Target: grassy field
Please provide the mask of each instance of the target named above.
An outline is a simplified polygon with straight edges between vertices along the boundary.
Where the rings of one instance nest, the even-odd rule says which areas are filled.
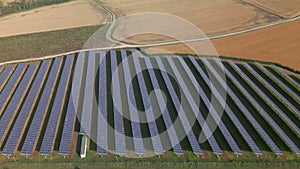
[[[101,25],[94,26],[89,26],[70,29],[38,33],[22,35],[7,37],[0,38],[0,62],[38,57],[41,57],[49,55],[53,55],[72,51],[81,49],[84,43],[88,40],[90,36],[100,28],[101,28]]]
[[[37,160],[28,160],[24,157],[15,161],[6,162],[0,164],[0,167],[5,168],[20,168],[25,169],[29,168],[33,169],[42,168],[62,168],[66,169],[85,168],[89,168],[93,169],[100,168],[164,168],[212,168],[216,169],[227,168],[229,169],[234,168],[253,168],[254,164],[256,169],[268,168],[272,168],[274,169],[279,168],[296,169],[300,164],[300,160],[279,160],[275,158],[268,158],[268,160],[254,158],[250,159],[243,159],[243,158],[231,160],[219,160],[211,158],[212,159],[206,159],[203,157],[196,157],[193,153],[189,152],[185,152],[183,156],[178,157],[171,152],[166,153],[163,157],[155,157],[140,159],[132,159],[111,155],[101,157],[93,151],[88,151],[88,156],[84,159],[74,158],[70,159],[58,156],[50,160],[42,156]],[[267,152],[265,152],[267,156],[273,156]]]

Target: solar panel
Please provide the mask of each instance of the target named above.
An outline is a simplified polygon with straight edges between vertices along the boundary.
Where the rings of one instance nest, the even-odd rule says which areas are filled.
[[[182,123],[182,125],[187,136],[194,153],[197,154],[202,154],[202,151],[195,136],[192,132],[191,125],[189,122],[185,112],[184,113],[184,108],[181,104],[168,76],[164,70],[165,70],[164,66],[160,58],[156,56],[156,60],[160,68],[166,83],[167,87],[169,91],[179,117]],[[196,113],[200,113],[197,105],[194,101],[186,85],[174,64],[172,59],[168,57],[169,58],[167,58],[174,73],[182,89],[184,94],[187,98],[192,110],[197,118],[199,114]]]
[[[70,149],[72,137],[73,131],[74,122],[75,114],[75,108],[72,97],[70,97],[68,101],[68,105],[65,119],[64,124],[64,126],[62,136],[59,147],[58,153],[63,155],[67,155],[70,154]]]
[[[80,88],[82,80],[84,61],[84,53],[79,53],[79,55],[77,59],[73,75],[72,84],[70,95],[68,102],[67,110],[62,134],[59,148],[58,153],[63,155],[67,155],[70,153],[70,149],[73,131],[75,116],[76,113],[78,108],[78,104]]]
[[[69,77],[73,56],[69,54],[66,58],[65,64],[64,64],[60,80],[58,86],[50,114],[49,120],[48,121],[47,126],[42,143],[40,150],[40,153],[44,155],[50,155],[53,145],[54,147],[54,142],[55,136],[59,123],[62,107],[63,109],[63,104],[65,96],[67,89],[67,85]]]
[[[53,64],[45,86],[42,92],[42,94],[39,101],[38,100],[38,105],[28,131],[24,142],[21,150],[21,154],[27,154],[27,155],[31,154],[35,145],[41,126],[43,119],[49,103],[51,99],[52,91],[57,75],[60,66],[61,60],[61,58],[56,58]]]
[[[236,116],[233,112],[231,108],[228,106],[225,107],[225,112],[227,113],[229,118],[231,119],[233,123],[239,131],[246,142],[247,142],[251,149],[255,154],[262,155],[262,153],[252,138],[248,133],[244,127]],[[219,92],[214,85],[210,80],[206,74],[198,64],[194,57],[189,56],[189,57],[191,61],[198,71],[201,76],[204,80],[205,83],[209,86],[211,86],[214,96],[222,101],[219,102],[225,102],[225,101]],[[215,73],[215,71],[211,70],[218,81],[222,81],[222,78],[218,76],[219,75]],[[219,83],[225,83],[223,82],[225,81],[221,82]],[[180,60],[182,60],[181,57]],[[210,68],[209,66],[208,68]],[[225,89],[224,87],[223,89]],[[227,88],[226,89],[227,91]]]
[[[13,95],[11,99],[1,117],[0,122],[0,137],[1,141],[0,142],[2,143],[4,139],[3,136],[5,137],[9,129],[9,125],[13,120],[16,115],[19,105],[20,107],[20,102],[22,102],[22,99],[25,95],[27,86],[29,86],[30,80],[31,79],[36,67],[36,65],[29,65],[28,69],[26,70],[25,74],[20,82]]]
[[[37,98],[37,95],[39,91],[39,88],[42,82],[46,72],[49,64],[49,60],[44,60],[46,61],[43,61],[40,67],[32,85],[28,92],[27,96],[24,100],[24,102],[21,108],[18,116],[12,128],[8,138],[2,152],[4,154],[9,155],[13,154],[13,152],[17,147],[18,142],[21,140],[19,140],[20,134],[21,136],[24,131],[24,126],[28,118],[29,114],[32,110],[35,102]]]
[[[25,66],[24,64],[19,64],[13,73],[3,89],[3,90],[0,95],[0,110],[4,108],[5,104],[8,100],[9,96],[16,86],[21,75],[23,70],[24,70]]]
[[[135,55],[134,51],[133,54],[134,64],[137,72],[131,74],[130,71],[128,61],[129,59],[126,60],[127,54],[126,55],[126,50],[121,50],[121,54],[123,62],[123,70],[125,82],[125,90],[128,102],[127,102],[129,109],[129,111],[131,122],[133,136],[134,146],[136,154],[144,154],[143,138],[142,137],[139,121],[139,116],[137,111],[136,102],[133,91],[133,87],[130,83],[129,79],[133,79],[134,78],[130,75],[137,73],[141,70],[139,61]],[[147,92],[146,86],[144,86],[143,82],[139,82],[145,79],[139,75],[140,73],[138,74],[138,79],[139,85],[141,89],[142,99],[144,102],[146,96],[145,95],[145,91]],[[129,93],[126,92],[129,88]],[[131,99],[131,104],[129,103],[130,101]],[[131,106],[132,103],[134,107]],[[148,114],[147,112],[146,115]]]
[[[262,70],[277,83],[277,84],[291,95],[298,101],[300,101],[300,97],[293,91],[284,83],[272,73],[261,64],[259,63],[255,63],[256,67],[257,66]]]
[[[295,153],[300,154],[300,150],[295,144],[286,134],[278,125],[266,111],[261,107],[259,103],[258,103],[253,99],[249,99],[252,101],[252,105],[254,105],[254,106],[269,123],[281,137],[290,147]],[[241,73],[242,76],[248,84],[252,86],[258,91],[258,89],[259,89],[251,79],[244,73],[242,71],[234,62],[230,61],[228,61],[232,67],[234,67],[237,71]]]
[[[247,69],[251,71],[251,72],[265,87],[270,89],[270,91],[278,96],[278,98],[282,100],[283,102],[281,103],[284,103],[290,108],[299,116],[300,116],[300,111],[292,104],[280,93],[268,82],[255,70],[248,64],[247,65],[246,63],[242,65],[245,65]],[[272,101],[270,97],[269,97],[264,93],[267,92],[262,90],[256,85],[254,86],[253,86],[258,92],[258,94],[262,95],[262,97],[266,99],[269,104],[273,107],[286,122],[288,122],[297,133],[299,136],[300,134],[300,130],[288,116]]]
[[[260,135],[262,138],[266,143],[277,155],[281,155],[283,154],[281,151],[271,138],[265,131],[252,115],[245,106],[239,99],[236,95],[232,90],[231,88],[228,88],[228,93],[230,96],[234,101],[241,111],[241,112],[245,114],[245,117],[249,120],[252,125]],[[246,98],[248,98],[249,101],[254,99],[250,94],[241,84],[231,73],[227,68],[224,68],[226,74],[231,80],[240,90]]]
[[[7,79],[10,73],[13,69],[13,67],[11,66],[6,66],[2,72],[1,71],[0,78],[0,88],[3,84],[4,85],[5,80]]]
[[[174,153],[179,154],[183,154],[182,148],[181,148],[180,144],[180,140],[179,140],[176,132],[174,126],[172,126],[172,121],[169,112],[167,108],[165,108],[166,103],[163,96],[160,92],[156,92],[156,94],[155,95],[160,109],[164,122],[166,126],[170,141],[173,148]],[[145,57],[144,59],[145,59],[146,64],[149,69],[148,70],[150,77],[151,80],[150,80],[155,90],[160,88],[159,84],[153,69],[151,69],[152,67],[151,62],[149,58]],[[158,148],[160,147],[156,147],[154,148]],[[165,82],[168,83],[169,81]],[[149,126],[151,126],[150,123]]]
[[[107,151],[107,98],[107,88],[106,83],[107,85],[107,79],[106,75],[107,71],[106,58],[106,54],[105,52],[101,52],[100,54],[99,71],[99,96],[98,101],[99,99],[98,106],[98,124],[97,133],[98,131],[97,138],[97,153],[100,154],[107,154],[106,149]]]
[[[186,85],[186,83],[183,79],[173,61],[172,58],[168,57],[167,59],[169,64],[170,64],[171,68],[173,71],[182,89],[188,100],[191,105],[190,105],[193,110],[193,111],[197,111],[198,107],[196,103],[192,101],[193,99],[191,94]],[[202,150],[201,150],[197,140],[193,133],[191,129],[191,127],[186,117],[185,116],[185,112],[181,112],[184,113],[181,115],[183,115],[181,119],[184,127],[184,129],[187,135],[194,153],[197,154],[202,154]],[[193,77],[193,75],[191,72],[188,72],[188,75],[192,77],[189,78]],[[178,108],[177,111],[183,111],[184,108],[180,110]],[[196,117],[198,116],[195,113]],[[199,110],[198,113],[200,113]]]
[[[113,80],[112,89],[112,96],[114,99],[114,104],[113,108],[114,114],[115,136],[115,143],[116,153],[119,155],[125,155],[125,148],[126,150],[125,144],[124,129],[123,124],[122,107],[121,99],[120,94],[121,94],[120,89],[119,73],[117,67],[117,60],[116,51],[114,50],[110,50],[111,66],[111,71],[114,76]]]
[[[162,144],[160,139],[158,130],[157,126],[155,122],[155,117],[152,111],[148,113],[146,113],[146,117],[149,123],[148,124],[152,141],[154,152],[157,154],[163,154],[163,149]],[[153,70],[151,62],[149,58],[144,58],[150,78],[152,82],[155,89],[159,89],[158,83]],[[170,122],[170,118],[167,113],[163,118],[167,120],[168,124]],[[141,76],[141,80],[139,80],[139,83],[145,83],[145,82],[143,78],[145,77]],[[157,96],[157,100],[159,97],[161,100],[161,95]],[[169,134],[169,136],[173,136],[175,134]],[[139,86],[145,86],[145,84],[143,84]],[[166,103],[164,103],[159,106],[163,107],[162,105]],[[177,140],[179,139],[175,138],[173,139],[177,139]],[[173,141],[174,143],[177,141]],[[177,148],[179,146],[178,144]],[[172,132],[174,132],[173,130]],[[175,144],[174,146],[176,146]]]
[[[96,64],[95,57],[95,53],[96,52],[92,51],[89,53],[88,60],[88,64],[86,78],[85,86],[83,103],[82,112],[82,116],[80,126],[81,124],[80,133],[80,134],[89,135],[90,135],[91,127],[91,118],[93,107],[94,90],[95,78],[96,77],[95,73],[95,62]]]
[[[192,95],[188,88],[186,84],[186,82],[180,74],[178,69],[175,65],[175,61],[170,58],[168,58],[168,62],[172,68],[176,76],[180,83],[184,93],[188,96],[190,105],[192,108],[194,112],[194,113],[200,109],[195,109],[198,107],[194,100],[191,103],[191,100],[193,100]],[[210,113],[212,113],[212,118],[213,116],[216,122],[220,121],[219,122],[219,127],[221,130],[221,131],[225,136],[225,137],[229,143],[229,144],[235,153],[240,154],[241,154],[241,152],[237,145],[230,134],[225,126],[221,120],[220,117],[216,117],[218,116],[214,108],[213,106]],[[179,57],[180,65],[184,68],[183,72],[184,70],[193,84],[196,90],[196,92],[198,88],[198,92],[206,105],[207,108],[210,109],[210,104],[211,104],[204,92],[198,84],[193,74],[185,63],[181,57]],[[198,115],[196,114],[195,114],[196,116]]]
[[[275,66],[271,66],[275,69],[272,70],[275,70],[277,72],[293,85],[296,86],[297,90],[298,89],[300,88],[300,84],[297,82],[292,78],[284,72],[279,69],[279,68]]]
[[[225,138],[229,144],[234,153],[239,154],[241,154],[241,150],[238,147],[236,143],[231,135],[222,121],[220,121],[218,126],[219,126],[220,129]],[[215,73],[213,74],[217,74],[217,73],[211,65],[211,63],[210,65],[208,61],[206,61],[208,60],[203,58],[202,60],[205,65],[213,72]],[[203,93],[203,96],[204,102],[206,105],[209,110],[209,100],[206,96],[205,98],[205,93]],[[216,111],[212,109],[213,110],[212,112]],[[218,78],[222,79],[221,77]],[[223,102],[218,101],[221,103]],[[225,102],[225,100],[222,101]],[[220,99],[219,97],[218,99]],[[216,114],[217,116],[217,113]]]

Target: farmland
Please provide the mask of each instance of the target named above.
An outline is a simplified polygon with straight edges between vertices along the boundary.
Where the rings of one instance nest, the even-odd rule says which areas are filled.
[[[299,11],[300,6],[299,2],[296,0],[288,0],[284,1],[276,0],[271,1],[255,0],[244,0],[247,2],[254,5],[271,12],[286,18],[291,18],[300,15],[300,9]]]
[[[84,44],[96,31],[102,27],[102,25],[97,25],[93,26],[88,26],[76,28],[59,30],[28,34],[23,35],[19,35],[7,37],[0,37],[0,62],[5,62],[13,60],[21,60],[31,58],[38,58],[42,56],[55,55],[62,53],[71,51],[80,50]]]
[[[238,35],[216,39],[210,40],[216,49],[217,53],[221,56],[232,56],[232,57],[256,60],[265,61],[277,62],[295,69],[300,70],[300,60],[299,55],[300,51],[299,46],[300,36],[298,27],[300,26],[300,21],[298,20],[296,21],[263,29]],[[184,53],[193,54],[193,51],[183,44],[179,44],[175,45],[168,45],[144,49],[145,52],[149,54],[155,54],[163,52],[166,53]],[[203,45],[203,42],[194,42],[192,43],[186,43],[201,49]],[[204,55],[210,55],[212,54],[203,52],[197,54]]]
[[[46,60],[1,66],[0,70],[1,88],[0,102],[1,106],[1,154],[21,161],[25,154],[29,159],[36,160],[46,155],[49,159],[59,160],[63,155],[68,159],[79,158],[70,148],[77,141],[77,152],[82,152],[80,140],[83,136],[89,136],[87,158],[99,158],[96,154],[103,156],[108,160],[115,157],[138,153],[143,156],[150,152],[162,156],[162,160],[173,160],[178,155],[178,160],[187,158],[198,161],[213,160],[219,158],[223,160],[236,160],[236,155],[241,160],[252,160],[257,158],[263,161],[279,158],[281,160],[296,160],[299,153],[299,95],[299,76],[293,72],[287,73],[274,65],[263,65],[259,63],[235,62],[228,60],[218,61],[212,58],[201,57],[199,60],[192,57],[146,57],[134,49],[118,50],[81,52]],[[127,106],[128,100],[122,96],[122,89],[132,87],[134,103],[140,109],[146,109],[147,101],[147,92],[156,89],[162,90],[173,104],[167,104],[168,114],[164,113],[153,123],[142,123],[138,126],[125,118],[136,118],[133,111]],[[225,101],[227,106],[219,124],[212,136],[213,140],[208,140],[199,144],[195,139],[200,136],[202,122],[199,118],[205,118],[208,113],[214,113],[207,110],[210,103],[208,96],[218,94],[222,91],[222,81],[215,72],[221,68],[219,64],[224,65],[228,94],[226,101],[219,97],[215,108]],[[149,137],[162,132],[163,127],[173,122],[177,115],[184,126],[192,125],[190,129],[185,128],[181,125],[176,126],[176,130],[183,130],[187,133],[192,132],[185,137],[175,137],[168,131],[164,137],[157,140]],[[178,99],[183,102],[188,100],[193,104],[182,109],[187,111],[179,115],[177,109]],[[143,67],[152,65],[160,69],[150,69],[135,77],[129,75],[131,71],[138,71]],[[124,64],[121,71],[117,74],[119,82],[110,84],[117,65]],[[192,123],[184,120],[184,116],[189,116],[198,111],[201,115]],[[151,101],[150,106],[157,107],[164,104],[157,94],[155,103]],[[125,107],[118,113],[113,105],[120,103]],[[182,88],[184,94],[180,96],[176,85],[176,80]],[[199,94],[193,95],[189,92],[199,85]],[[161,69],[173,74],[174,82]],[[133,87],[124,80],[129,78],[134,80]],[[214,85],[209,88],[210,80],[218,79]],[[198,95],[200,103],[199,110],[195,109]],[[149,111],[144,118],[148,119],[153,112]],[[142,140],[137,139],[139,132],[143,133]],[[116,132],[108,130],[109,126],[114,126]],[[116,134],[120,131],[124,131],[123,137]],[[97,102],[92,102],[93,94],[97,98]],[[79,143],[74,134],[79,133]],[[144,140],[150,141],[150,147]],[[109,153],[114,151],[116,155]],[[257,77],[262,80],[256,81]],[[100,112],[96,111],[98,106]]]
[[[176,168],[282,168],[295,169],[300,167],[300,74],[299,45],[300,35],[299,4],[294,0],[265,2],[258,0],[218,0],[214,1],[200,0],[181,1],[177,0],[158,1],[116,0],[76,0],[65,3],[53,5],[22,12],[0,18],[0,167],[5,168]],[[223,38],[214,38],[200,41],[193,38],[200,38],[190,29],[181,24],[175,24],[170,20],[161,18],[153,20],[148,16],[135,19],[125,18],[125,22],[116,21],[115,19],[140,12],[157,12],[166,13],[186,19],[209,36],[221,35]],[[175,38],[164,34],[147,33],[122,39],[124,36],[156,27],[162,32],[176,32]],[[95,43],[99,49],[92,47],[86,48],[86,42],[99,28],[103,28]],[[193,42],[179,43],[178,37],[195,40]],[[104,48],[123,39],[116,47]],[[161,42],[178,41],[171,45],[162,45]],[[188,48],[189,44],[200,52],[196,53]],[[233,36],[227,33],[239,32]],[[148,46],[134,44],[154,44]]]
[[[177,0],[162,1],[140,2],[142,1],[133,0],[121,1],[113,0],[111,1],[100,1],[110,8],[120,17],[141,12],[159,12],[171,14],[185,19],[193,24],[208,36],[219,35],[251,28],[281,20],[280,17],[259,9],[242,1],[228,0],[209,1],[203,0],[195,0],[182,2]],[[156,42],[169,41],[170,39],[161,37],[157,35],[150,35],[148,36],[140,36],[127,40],[127,42],[138,44],[152,43]],[[122,35],[122,30],[127,28],[130,33],[130,29],[134,29],[134,22],[130,25],[125,25],[125,28],[121,27],[117,27],[113,35],[115,39],[121,39]],[[186,35],[188,39],[197,38]],[[182,31],[185,34],[189,32]],[[143,41],[147,38],[147,42]],[[171,29],[169,28],[164,28],[165,29]]]
[[[81,0],[73,1],[61,4],[48,6],[44,7],[38,9],[25,12],[19,13],[0,18],[0,37],[4,37],[8,36],[41,32],[71,28],[85,26],[104,24],[110,19],[108,14],[93,1]]]
[[[39,9],[12,15],[0,19],[0,36],[4,36],[17,35],[26,33],[27,41],[21,43],[19,48],[15,45],[10,43],[26,36],[25,35],[9,37],[4,39],[2,37],[0,43],[4,44],[1,55],[1,61],[38,57],[60,53],[80,49],[80,45],[75,48],[61,46],[65,50],[57,50],[53,47],[49,48],[45,47],[41,48],[31,48],[29,52],[22,52],[30,47],[33,44],[28,40],[30,39],[41,47],[41,44],[46,45],[46,42],[40,43],[41,40],[37,34],[27,34],[28,33],[67,28],[93,24],[106,23],[110,20],[109,14],[101,7],[97,5],[95,1],[85,1],[77,0],[68,3],[50,6]],[[100,1],[106,6],[111,9],[120,17],[138,12],[146,11],[166,12],[183,17],[199,28],[208,35],[222,34],[245,29],[279,21],[284,19],[264,11],[258,7],[237,1],[221,0],[212,2],[204,1],[198,1],[180,2],[172,1],[163,3],[156,1],[144,6],[137,1],[132,0],[130,1]],[[299,40],[298,25],[300,21],[295,21],[291,23],[287,23],[268,28],[230,37],[226,37],[213,40],[213,44],[217,50],[219,55],[275,62],[297,69],[299,69],[298,50],[297,44]],[[162,42],[168,40],[174,40],[169,37],[153,35],[154,34],[145,34],[129,38],[128,42],[137,43],[147,43]],[[158,48],[168,52],[179,53],[192,53],[183,44],[176,45],[160,46]],[[195,38],[186,31],[178,31],[179,37]],[[80,8],[81,8],[80,18],[78,15],[70,15]],[[156,53],[151,49],[145,49],[146,53],[152,54]],[[6,46],[7,40],[13,50],[7,50]],[[292,6],[297,3],[290,1],[285,6]],[[182,5],[191,9],[185,10],[179,9]],[[194,44],[201,47],[201,42],[195,42]],[[44,32],[39,34],[47,37],[47,32]],[[86,32],[90,32],[89,27],[84,27]],[[174,28],[167,27],[166,30],[174,30]],[[166,3],[170,6],[167,8],[163,7]],[[77,43],[84,44],[83,39],[80,43],[78,39]],[[236,13],[240,13],[239,17],[235,17]],[[118,27],[114,33],[118,33],[119,29]],[[43,49],[48,52],[39,52]],[[200,55],[210,54],[204,52]],[[64,36],[56,40],[60,41]],[[219,9],[217,14],[215,8]],[[247,25],[242,23],[248,21]],[[85,16],[90,19],[84,19]],[[131,28],[136,24],[132,24]],[[23,18],[30,18],[28,20]]]

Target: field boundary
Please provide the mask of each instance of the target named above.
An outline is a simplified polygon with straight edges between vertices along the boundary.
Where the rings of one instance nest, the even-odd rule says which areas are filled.
[[[164,53],[158,54],[147,54],[140,49],[144,47],[135,47],[125,46],[127,47],[121,46],[117,46],[113,47],[98,48],[92,49],[85,49],[68,52],[55,55],[51,55],[37,58],[24,59],[20,60],[10,61],[0,63],[0,65],[16,64],[20,63],[33,62],[38,61],[51,59],[62,56],[69,55],[81,52],[87,52],[92,50],[97,51],[109,50],[114,49],[129,49],[136,48],[142,53],[146,56],[151,56],[157,55],[155,56],[164,55],[171,55],[169,54],[162,54]],[[255,62],[261,63],[267,65],[274,65],[281,68],[292,72],[300,75],[300,70],[297,70],[287,66],[281,64],[276,62],[266,61],[253,60],[251,59],[237,58],[229,56],[209,56],[210,57],[218,57],[222,59],[234,60],[235,61]],[[176,53],[173,55],[189,56],[187,55],[195,56],[197,55],[189,54],[182,54]],[[204,56],[208,56],[209,55],[202,55]]]

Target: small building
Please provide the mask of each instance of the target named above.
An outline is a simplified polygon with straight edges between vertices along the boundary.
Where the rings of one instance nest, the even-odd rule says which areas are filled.
[[[81,158],[85,158],[86,157],[87,147],[87,136],[82,136],[81,145],[80,156]]]

